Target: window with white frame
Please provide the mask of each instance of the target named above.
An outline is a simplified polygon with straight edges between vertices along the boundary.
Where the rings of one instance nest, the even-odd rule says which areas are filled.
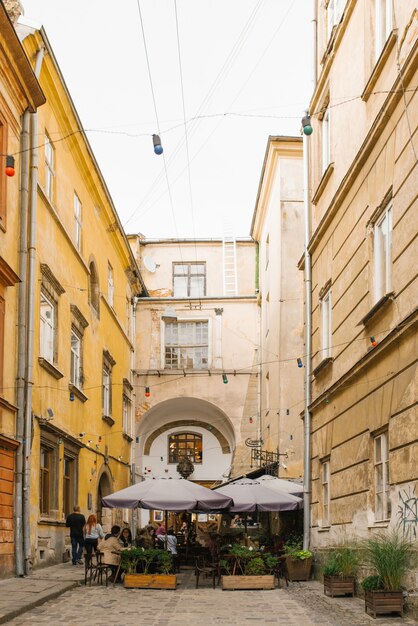
[[[328,40],[331,35],[334,26],[338,25],[342,18],[345,7],[347,0],[328,0],[327,9],[327,32]]]
[[[328,105],[324,112],[321,123],[321,169],[322,175],[330,164],[331,160],[330,135],[330,110]]]
[[[78,250],[81,251],[82,223],[82,207],[81,202],[79,198],[75,192],[74,194],[74,221],[75,219],[74,226],[75,227],[74,234],[75,244]]]
[[[54,363],[56,351],[56,315],[57,303],[48,295],[45,292],[41,291],[40,298],[40,356],[51,363]]]
[[[376,222],[374,226],[374,294],[375,302],[379,301],[383,296],[391,291],[391,255],[392,233],[392,207],[388,206],[380,217]]]
[[[54,191],[55,169],[55,154],[53,145],[50,139],[46,133],[45,138],[45,192],[49,200],[53,200]]]
[[[115,361],[106,349],[103,354],[102,375],[102,409],[103,417],[111,418],[112,414],[112,369],[116,362]]]
[[[389,486],[389,466],[388,439],[387,432],[374,437],[374,476],[375,498],[375,520],[380,521],[390,519],[391,507],[390,509]]]
[[[133,387],[127,378],[123,378],[123,383],[122,408],[122,416],[123,432],[129,437],[133,440],[132,406],[132,400],[131,395]]]
[[[206,295],[206,263],[179,263],[175,262],[173,265],[173,296],[178,298],[189,297],[202,297]]]
[[[81,338],[73,328],[71,334],[71,355],[70,378],[70,383],[77,387],[81,387]]]
[[[376,60],[378,59],[392,30],[392,0],[375,0],[375,5],[376,13],[375,17],[376,23],[375,39],[376,45],[375,54]]]
[[[170,369],[208,369],[208,321],[183,321],[185,322],[166,323],[165,328],[165,368]]]
[[[114,305],[114,278],[113,269],[109,262],[108,267],[108,294],[107,292],[109,306],[113,307]]]
[[[322,296],[320,300],[321,331],[321,341],[322,359],[330,358],[332,350],[332,315],[331,292],[330,287]]]
[[[321,473],[322,495],[322,526],[330,526],[330,464],[329,460],[321,462]]]

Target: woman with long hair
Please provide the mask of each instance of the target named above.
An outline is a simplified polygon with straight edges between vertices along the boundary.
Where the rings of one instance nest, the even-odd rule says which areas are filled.
[[[84,542],[87,554],[90,555],[92,554],[93,550],[97,551],[98,540],[104,538],[104,535],[102,527],[97,521],[97,515],[91,514],[88,518],[86,523],[84,527]]]
[[[131,530],[127,527],[125,527],[120,534],[119,539],[120,543],[123,548],[128,548],[132,546],[132,537]]]

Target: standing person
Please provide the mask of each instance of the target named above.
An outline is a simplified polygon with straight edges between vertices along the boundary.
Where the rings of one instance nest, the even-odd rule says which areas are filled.
[[[172,527],[167,532],[167,551],[172,554],[173,562],[173,567],[174,571],[178,571],[178,561],[177,542],[177,538]]]
[[[80,513],[80,506],[76,505],[73,509],[73,513],[68,515],[66,521],[66,527],[70,527],[70,535],[72,550],[72,565],[83,564],[81,557],[84,544],[83,529],[86,523],[85,517]]]
[[[98,538],[103,539],[104,535],[102,527],[97,521],[97,515],[91,514],[88,518],[86,523],[84,527],[84,542],[87,554],[91,556],[93,549],[97,552]]]
[[[128,527],[124,527],[126,528],[123,528],[119,538],[120,543],[123,548],[128,548],[132,546],[132,536],[131,531]]]

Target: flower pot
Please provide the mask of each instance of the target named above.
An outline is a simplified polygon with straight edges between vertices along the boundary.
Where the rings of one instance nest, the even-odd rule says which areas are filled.
[[[397,591],[375,590],[371,591],[365,590],[365,608],[366,614],[369,610],[375,619],[378,614],[386,614],[394,612],[399,613],[402,618],[403,614],[403,595],[402,591]]]
[[[222,590],[241,590],[264,589],[275,589],[275,582],[274,575],[222,575]]]
[[[138,588],[161,589],[176,589],[177,578],[176,575],[156,574],[126,574],[123,583],[125,588]]]
[[[342,576],[336,575],[334,576],[324,576],[324,594],[332,597],[339,596],[343,596],[349,594],[354,597],[355,589],[355,576]]]
[[[312,556],[305,559],[297,559],[291,556],[286,556],[286,566],[288,574],[289,581],[305,581],[309,580],[312,566]]]

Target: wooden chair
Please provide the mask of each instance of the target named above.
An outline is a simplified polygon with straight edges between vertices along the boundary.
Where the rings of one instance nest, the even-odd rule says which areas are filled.
[[[85,584],[87,587],[87,582],[91,587],[92,582],[102,585],[104,579],[106,587],[108,586],[108,579],[112,572],[112,566],[102,563],[102,553],[98,552],[95,552],[90,554],[85,554]]]
[[[216,578],[218,578],[218,585],[220,578],[219,569],[219,565],[216,563],[210,563],[206,561],[204,556],[197,556],[195,562],[196,589],[198,588],[199,584],[199,579],[201,575],[207,578],[212,578],[212,583],[213,589],[215,589],[216,583]]]

